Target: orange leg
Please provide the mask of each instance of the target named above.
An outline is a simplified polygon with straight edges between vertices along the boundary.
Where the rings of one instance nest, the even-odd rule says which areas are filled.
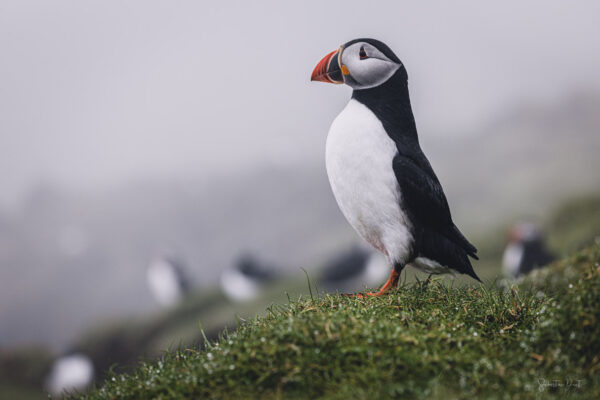
[[[397,287],[399,281],[400,273],[392,269],[389,279],[386,282],[380,289],[378,292],[368,292],[364,294],[358,294],[357,297],[360,298],[364,298],[370,296],[374,296],[378,297],[388,293],[393,288]]]

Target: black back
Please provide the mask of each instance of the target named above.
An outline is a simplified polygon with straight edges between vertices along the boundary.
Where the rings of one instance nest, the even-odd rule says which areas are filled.
[[[334,283],[352,278],[363,273],[366,267],[369,257],[369,253],[357,247],[355,247],[347,251],[342,253],[330,261],[324,266],[321,280],[326,283]]]
[[[355,39],[346,43],[341,47],[345,48],[355,43],[359,42],[363,42],[368,43],[375,47],[391,60],[401,65],[401,62],[392,50],[384,43],[378,40],[370,38],[361,38],[359,39]]]
[[[257,259],[250,255],[243,255],[238,261],[236,266],[237,270],[247,277],[255,280],[261,282],[267,282],[272,280],[275,278],[275,274],[272,269],[260,263]]]
[[[382,85],[372,88],[353,91],[352,98],[367,106],[380,120],[386,132],[395,143],[398,151],[392,165],[402,193],[402,207],[411,221],[414,241],[411,258],[424,257],[434,260],[459,272],[467,274],[479,280],[473,269],[468,256],[477,259],[476,249],[462,234],[452,221],[450,210],[443,189],[428,160],[420,148],[416,126],[410,102],[407,73],[405,67],[387,46],[373,39],[358,39],[345,45],[364,40],[375,46],[388,57],[401,65],[394,75]],[[397,269],[404,267],[396,265]]]
[[[527,274],[536,268],[540,268],[554,261],[555,259],[554,255],[548,250],[546,248],[541,238],[537,238],[522,242],[523,250],[523,255],[520,262],[517,275],[523,275]]]

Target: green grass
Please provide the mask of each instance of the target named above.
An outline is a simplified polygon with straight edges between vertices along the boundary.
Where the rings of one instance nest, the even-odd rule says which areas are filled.
[[[129,375],[113,374],[102,387],[90,391],[81,399],[173,399],[186,398],[219,399],[253,398],[268,399],[333,399],[392,398],[400,396],[410,398],[538,398],[545,397],[600,398],[600,301],[600,246],[595,245],[532,276],[521,285],[507,291],[486,286],[452,287],[438,281],[406,284],[387,297],[362,299],[333,295],[295,299],[284,306],[272,306],[264,316],[239,322],[238,328],[201,348],[183,349],[165,354],[160,360],[143,363]]]
[[[106,370],[117,363],[116,371],[125,372],[137,364],[140,357],[157,358],[168,348],[197,342],[203,338],[197,322],[201,320],[206,335],[210,338],[216,338],[224,328],[235,328],[235,315],[247,318],[263,311],[269,303],[267,298],[275,302],[284,303],[287,299],[281,288],[296,296],[306,291],[305,281],[288,279],[275,285],[266,287],[261,297],[253,301],[242,303],[230,303],[217,288],[205,289],[201,292],[191,294],[180,303],[175,306],[149,314],[124,319],[120,318],[113,321],[99,321],[77,340],[76,348],[92,358],[99,373],[97,378],[104,379]]]

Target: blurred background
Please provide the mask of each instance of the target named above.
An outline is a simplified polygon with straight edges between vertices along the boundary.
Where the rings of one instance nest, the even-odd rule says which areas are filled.
[[[600,4],[595,1],[507,1],[494,5],[474,1],[434,2],[309,1],[292,3],[275,2],[55,1],[0,0],[0,398],[44,398],[44,393],[101,382],[107,369],[116,362],[121,370],[172,347],[191,345],[201,339],[200,325],[210,337],[271,305],[308,292],[304,268],[315,291],[352,291],[380,285],[388,271],[384,263],[363,246],[336,206],[325,174],[324,149],[328,126],[350,98],[350,89],[309,82],[311,70],[325,54],[356,37],[375,37],[387,43],[407,66],[413,107],[422,145],[445,189],[456,222],[480,250],[481,258],[474,268],[487,283],[538,266],[591,242],[600,234]],[[526,264],[526,241],[534,238],[537,251]],[[415,279],[416,271],[407,267],[406,280]]]

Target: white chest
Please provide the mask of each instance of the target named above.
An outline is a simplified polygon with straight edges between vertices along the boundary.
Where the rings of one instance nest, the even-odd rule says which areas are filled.
[[[522,245],[518,244],[511,243],[507,247],[503,253],[502,266],[504,274],[510,277],[514,277],[518,276],[519,272],[519,267],[521,263],[523,257],[524,249]]]
[[[332,190],[341,210],[349,222],[359,234],[373,246],[384,253],[393,261],[404,261],[409,254],[412,241],[408,220],[400,208],[401,194],[392,166],[393,159],[397,152],[395,143],[390,139],[378,118],[366,106],[352,99],[334,121],[328,135],[326,147],[326,167]]]

